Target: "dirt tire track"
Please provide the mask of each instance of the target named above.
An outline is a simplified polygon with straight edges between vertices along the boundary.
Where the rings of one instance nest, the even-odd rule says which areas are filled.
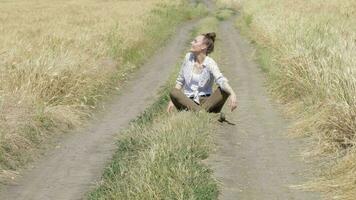
[[[190,37],[190,32],[197,22],[190,22],[179,27],[177,32],[167,45],[158,52],[141,67],[139,71],[135,73],[131,80],[124,88],[120,95],[114,96],[107,108],[107,112],[100,115],[100,119],[93,120],[88,127],[75,133],[63,137],[58,149],[55,149],[49,153],[41,160],[34,164],[34,168],[24,172],[23,176],[16,180],[14,184],[2,186],[2,191],[0,195],[0,200],[66,200],[81,199],[99,179],[106,164],[111,158],[115,148],[116,137],[119,131],[127,127],[128,123],[137,116],[156,99],[156,92],[160,86],[164,85],[183,52],[187,42]]]
[[[217,151],[210,158],[208,162],[212,165],[216,177],[221,184],[221,192],[220,199],[259,200],[290,200],[294,199],[303,200],[318,199],[318,195],[296,190],[289,188],[290,185],[302,183],[305,166],[298,155],[302,143],[296,139],[290,139],[285,136],[289,122],[282,117],[279,111],[280,107],[270,100],[264,86],[265,81],[262,73],[256,64],[250,60],[251,56],[252,50],[247,41],[243,40],[231,21],[226,21],[221,23],[219,30],[218,37],[221,38],[223,51],[223,61],[220,65],[229,82],[236,92],[238,99],[238,107],[236,112],[232,113],[224,107],[228,120],[236,124],[235,126],[224,123],[219,128],[216,138],[218,146]]]
[[[215,12],[216,8],[216,7],[213,1],[211,0],[203,0],[202,2],[206,7],[209,13],[212,14]]]

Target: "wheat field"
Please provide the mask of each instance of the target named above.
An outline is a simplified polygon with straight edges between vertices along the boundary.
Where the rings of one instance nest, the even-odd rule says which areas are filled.
[[[286,105],[287,111],[298,119],[296,123],[291,129],[294,135],[308,136],[312,141],[304,154],[309,160],[315,161],[316,170],[321,173],[299,188],[322,191],[326,199],[354,199],[356,192],[356,146],[356,20],[356,2],[351,0],[332,0],[328,1],[314,0],[310,1],[280,0],[261,1],[253,0],[236,2],[240,8],[241,16],[237,21],[237,25],[242,33],[246,34],[257,47],[258,56],[262,69],[268,73],[272,93]]]
[[[177,11],[186,5],[184,0],[177,1],[161,0],[127,1],[108,0],[104,1],[94,0],[14,0],[12,1],[0,1],[0,152],[0,169],[7,170],[12,170],[28,162],[39,144],[52,134],[65,131],[81,125],[97,106],[99,101],[110,90],[120,87],[120,80],[124,80],[128,73],[137,68],[138,63],[162,44],[177,23],[187,18],[187,11],[182,9],[179,15]],[[168,11],[173,16],[168,16]]]

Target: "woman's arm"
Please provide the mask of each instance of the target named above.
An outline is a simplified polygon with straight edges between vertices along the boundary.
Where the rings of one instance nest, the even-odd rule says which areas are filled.
[[[181,84],[177,84],[176,83],[175,88],[180,90],[181,88],[182,90],[182,85]]]
[[[187,61],[189,58],[190,54],[188,53],[187,53],[181,66],[181,68],[179,72],[177,77],[176,82],[175,88],[181,90],[179,89],[183,89],[182,88],[185,83],[184,77],[183,73],[184,67],[185,66]],[[167,107],[167,112],[171,112],[173,110],[174,106],[173,102],[170,100]]]
[[[231,87],[228,83],[229,82],[225,82],[223,83],[224,89],[222,89],[230,94],[229,99],[230,101],[229,102],[230,110],[232,111],[237,108],[237,98],[235,93]]]
[[[237,106],[236,94],[235,93],[229,84],[227,79],[224,77],[216,63],[212,59],[211,67],[211,71],[214,77],[216,84],[218,84],[219,85],[221,89],[230,94],[229,98],[230,100],[229,105],[231,109],[232,112]]]
[[[181,89],[184,84],[185,84],[184,73],[184,69],[186,64],[189,59],[190,55],[190,53],[187,53],[185,56],[184,60],[182,64],[176,80],[176,87],[174,88]],[[178,86],[179,84],[180,86],[180,87]]]
[[[222,86],[222,88],[223,90],[231,95],[237,96],[236,95],[235,93],[227,81],[225,81]]]

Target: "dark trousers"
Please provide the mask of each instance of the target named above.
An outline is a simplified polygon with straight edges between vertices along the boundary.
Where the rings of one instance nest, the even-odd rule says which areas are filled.
[[[229,94],[221,89],[219,86],[213,93],[211,96],[207,97],[201,97],[199,98],[200,104],[195,103],[192,99],[188,98],[181,90],[175,88],[171,90],[170,95],[170,97],[173,103],[178,110],[187,110],[198,111],[202,109],[206,110],[207,112],[218,113],[220,112],[227,99],[229,96]]]

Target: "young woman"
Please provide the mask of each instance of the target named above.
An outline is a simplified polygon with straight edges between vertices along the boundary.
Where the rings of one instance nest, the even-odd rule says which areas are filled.
[[[175,106],[179,110],[187,110],[198,111],[202,109],[206,110],[208,112],[219,113],[229,96],[230,103],[229,104],[231,112],[237,107],[236,97],[235,93],[230,86],[227,79],[223,76],[214,60],[208,56],[214,49],[214,45],[216,34],[214,33],[205,33],[197,36],[191,43],[191,47],[190,52],[186,54],[179,74],[176,81],[176,86],[171,90],[170,95],[171,100],[168,105],[167,112],[171,112]],[[212,88],[214,82],[219,86],[212,94]]]

